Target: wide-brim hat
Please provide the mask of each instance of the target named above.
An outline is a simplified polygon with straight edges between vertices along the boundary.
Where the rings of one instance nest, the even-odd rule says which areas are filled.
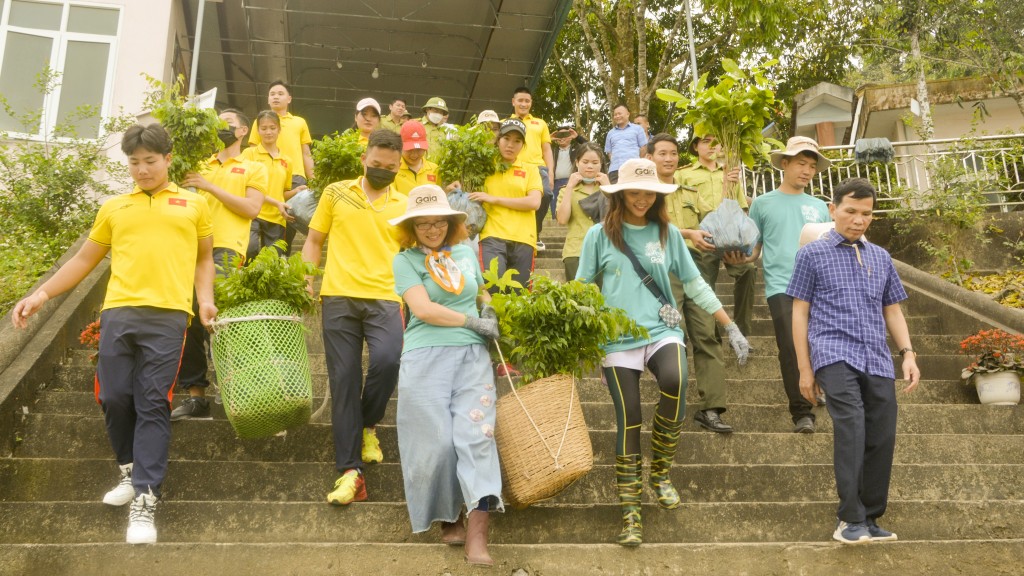
[[[467,217],[466,213],[454,210],[450,206],[445,191],[440,187],[434,184],[426,184],[415,187],[409,192],[406,212],[402,216],[388,220],[389,224],[394,226],[413,218],[428,216],[454,216],[460,223],[465,221]]]
[[[432,97],[421,107],[424,111],[429,108],[433,108],[438,109],[446,113],[449,112],[448,108],[445,101],[439,97]]]
[[[814,153],[817,157],[817,171],[821,172],[827,169],[831,163],[819,150],[818,142],[810,138],[801,136],[795,136],[788,139],[785,150],[772,151],[770,155],[772,167],[782,170],[781,161],[784,157],[791,158],[798,155],[803,152],[808,151]]]
[[[616,184],[605,185],[599,186],[604,193],[615,193],[623,190],[634,189],[655,192],[661,194],[668,194],[678,190],[678,185],[662,183],[659,179],[656,166],[653,161],[642,158],[634,158],[627,161],[621,165],[618,171],[618,180]]]

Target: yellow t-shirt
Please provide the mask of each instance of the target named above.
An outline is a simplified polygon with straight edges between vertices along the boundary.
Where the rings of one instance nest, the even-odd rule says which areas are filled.
[[[537,239],[535,210],[517,210],[484,202],[483,206],[489,217],[480,233],[480,238],[495,237],[527,244],[535,248]],[[526,196],[529,191],[542,191],[542,184],[537,166],[525,164],[519,159],[507,171],[487,176],[482,191],[495,196],[510,198],[521,198]]]
[[[546,165],[543,156],[543,143],[551,144],[551,136],[546,122],[529,114],[523,118],[519,118],[516,116],[509,117],[519,119],[526,125],[525,145],[518,158],[521,162],[538,166]]]
[[[584,237],[588,231],[595,223],[583,210],[578,203],[592,194],[598,194],[602,193],[598,187],[594,186],[593,191],[589,195],[586,191],[587,185],[580,183],[573,189],[571,194],[560,193],[558,200],[559,205],[571,198],[572,205],[562,252],[562,259],[580,256]]]
[[[213,232],[210,210],[205,197],[171,184],[150,196],[136,186],[132,192],[111,198],[101,206],[89,235],[90,241],[111,249],[111,270],[103,310],[120,307],[143,306],[182,311],[192,315],[192,299],[199,240],[210,236]]]
[[[424,158],[423,164],[418,172],[413,172],[408,166],[404,158],[403,158],[396,178],[393,186],[401,193],[407,195],[411,190],[417,186],[425,184],[433,184],[440,185],[438,174],[438,165]]]
[[[399,251],[398,228],[390,225],[387,221],[405,214],[407,197],[391,187],[389,192],[381,196],[371,205],[362,189],[363,176],[354,180],[331,183],[325,189],[308,227],[328,235],[327,258],[320,296],[339,296],[400,302],[401,298],[395,292],[391,262]]]
[[[266,195],[268,188],[267,171],[262,164],[245,159],[241,156],[230,158],[222,164],[215,154],[208,162],[203,172],[204,177],[213,184],[223,189],[230,194],[244,198],[248,187],[253,188]],[[214,248],[229,248],[240,254],[244,254],[248,245],[251,219],[237,214],[229,209],[209,192],[200,192],[208,201],[214,228]]]
[[[242,153],[241,158],[262,164],[267,171],[267,188],[266,195],[278,201],[284,202],[284,192],[291,189],[292,168],[286,159],[281,155],[274,157],[260,144],[253,147],[246,148]],[[261,209],[258,219],[284,226],[286,222],[277,207],[265,203]]]
[[[277,143],[282,155],[289,163],[295,175],[305,176],[303,153],[302,147],[311,143],[312,139],[306,121],[302,118],[288,112],[279,116],[281,125],[280,135]],[[250,146],[255,146],[262,142],[257,130],[257,125],[255,121],[250,132],[248,142]]]

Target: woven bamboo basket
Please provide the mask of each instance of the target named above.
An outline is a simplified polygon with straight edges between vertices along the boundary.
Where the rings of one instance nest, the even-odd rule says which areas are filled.
[[[494,432],[500,459],[506,503],[518,508],[522,508],[556,495],[591,470],[593,466],[593,452],[590,438],[573,377],[569,375],[557,375],[535,381],[502,397],[496,404],[496,424]]]

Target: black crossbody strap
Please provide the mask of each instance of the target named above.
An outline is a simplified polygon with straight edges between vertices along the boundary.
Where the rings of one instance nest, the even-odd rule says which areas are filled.
[[[623,252],[630,261],[636,273],[640,278],[643,285],[649,289],[650,291],[663,306],[670,303],[659,288],[651,275],[644,269],[635,255],[623,239]]]

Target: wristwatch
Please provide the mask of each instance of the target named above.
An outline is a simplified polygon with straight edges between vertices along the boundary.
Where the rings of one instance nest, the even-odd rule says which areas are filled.
[[[916,352],[910,347],[906,347],[899,350],[898,353],[901,357],[905,356],[905,353],[910,352],[914,352],[916,356]]]

